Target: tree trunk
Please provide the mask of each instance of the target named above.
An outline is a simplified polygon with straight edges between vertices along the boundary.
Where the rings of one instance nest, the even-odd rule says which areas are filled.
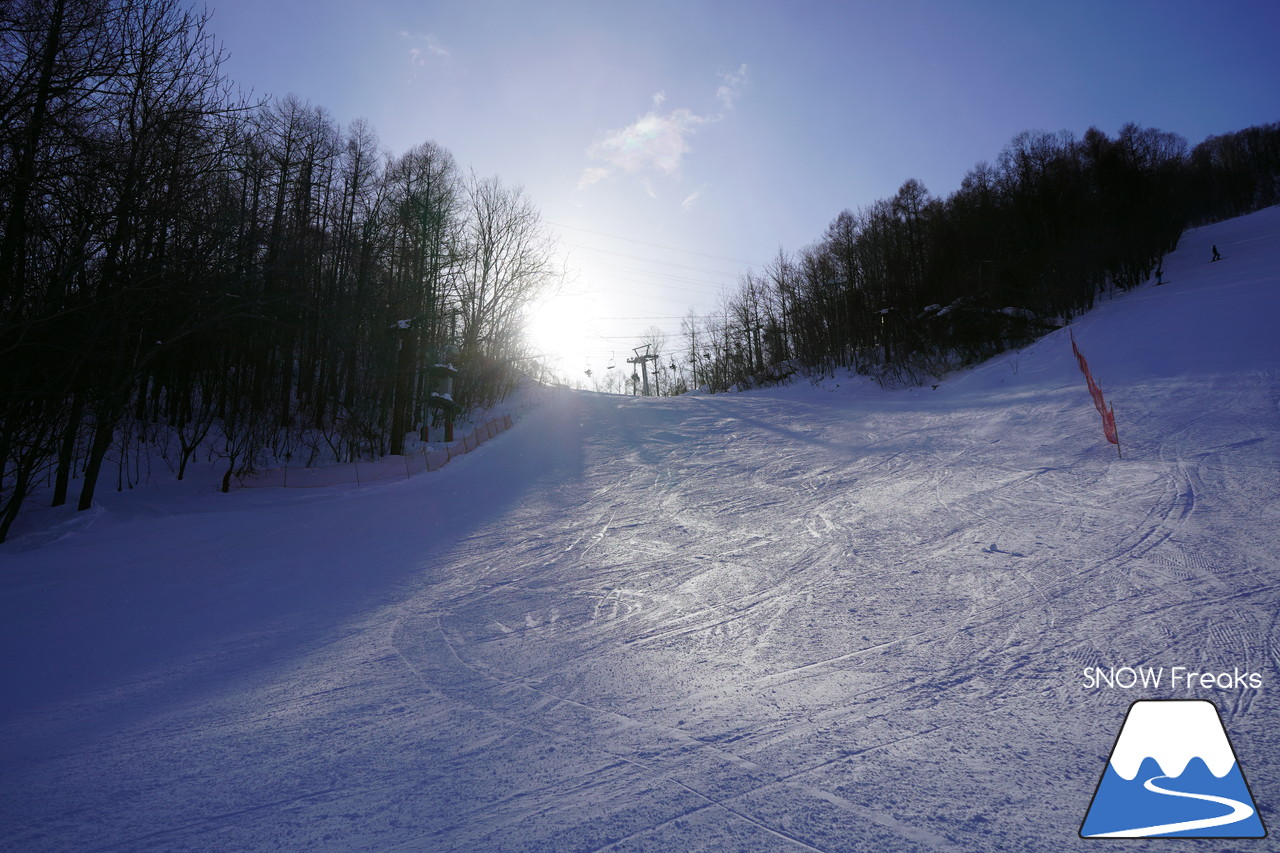
[[[75,446],[85,407],[85,400],[82,394],[77,393],[73,401],[68,420],[64,430],[59,449],[58,464],[54,493],[51,506],[56,507],[65,504],[72,472],[75,463],[74,454]]]
[[[61,43],[66,0],[55,0],[46,37],[33,109],[21,156],[15,171],[15,186],[3,241],[0,245],[0,281],[4,281],[18,293],[25,278],[25,254],[23,250],[27,231],[26,212],[35,179],[36,157],[48,112],[52,79]],[[14,311],[18,310],[21,300],[14,300]]]
[[[395,455],[403,454],[408,412],[413,392],[413,382],[417,357],[417,336],[415,331],[410,330],[402,336],[402,341],[397,360],[395,388],[390,433],[390,454]]]
[[[114,407],[103,407],[96,412],[96,420],[93,438],[84,474],[84,478],[77,509],[81,511],[89,509],[92,505],[94,494],[105,456],[114,435],[115,426],[118,419]]]
[[[4,542],[13,523],[17,516],[29,486],[30,467],[24,464],[20,464],[15,475],[14,490],[4,508],[3,514],[0,518],[0,543]]]

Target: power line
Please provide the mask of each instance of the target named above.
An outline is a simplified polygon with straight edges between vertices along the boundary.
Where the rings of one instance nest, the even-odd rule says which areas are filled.
[[[632,341],[644,337],[644,332],[640,332],[634,334],[610,336],[601,336],[608,341]],[[663,334],[678,337],[678,332],[664,329],[659,329]]]
[[[662,223],[586,207],[580,204],[553,199],[539,202],[540,205],[547,204],[564,208],[569,208],[577,212],[594,216],[602,216],[627,222],[632,222],[661,230],[667,230],[668,226]],[[682,227],[680,233],[718,241],[765,250],[771,253],[776,252],[778,247],[773,245],[767,245],[718,234],[711,234],[704,232],[691,231]]]
[[[664,261],[631,254],[627,253],[576,244],[567,244],[571,247],[579,249],[624,257],[632,260],[673,267],[698,272],[725,276],[736,277],[740,275],[740,271],[729,272],[687,265],[669,261]]]
[[[614,271],[653,278],[665,282],[679,282],[709,288],[721,289],[739,283],[731,281],[716,281],[690,277],[658,270],[651,270],[620,264],[612,263],[605,261],[589,260],[585,266],[580,266],[579,270],[589,276],[594,270],[603,270]],[[617,278],[616,274],[608,274],[608,278]]]
[[[667,296],[663,296],[662,293],[636,293],[636,296],[642,296],[648,300],[662,300],[670,302],[679,297]],[[674,289],[686,289],[674,284],[651,284],[647,282],[639,282],[642,284],[648,284],[649,287],[666,287]],[[698,295],[710,298],[715,298],[719,296],[719,293],[698,293]]]
[[[660,279],[656,280],[649,278],[638,279],[607,272],[603,277],[612,282],[624,282],[643,285],[647,287],[660,288],[677,291],[706,298],[715,298],[727,290],[722,286],[716,286],[712,289],[705,289],[712,287],[709,282],[704,288],[697,288],[685,287],[679,284],[667,283],[671,281],[685,281],[681,279]]]
[[[639,321],[674,320],[682,320],[688,315],[653,315],[651,316],[617,317],[601,317],[593,318],[599,321],[620,321],[624,322]]]
[[[731,258],[635,239],[556,222],[548,220],[543,220],[547,224],[582,232],[666,250],[684,253],[712,259],[744,264],[751,266],[757,266],[761,263],[735,258]]]
[[[662,277],[655,281],[651,279],[638,279],[612,274],[607,274],[607,278],[611,281],[626,282],[684,292],[706,297],[716,297],[725,291],[728,283],[714,283],[710,282],[702,283],[676,277]],[[711,290],[686,287],[676,284],[667,283],[672,281],[696,284],[702,284],[704,288],[713,288]],[[639,275],[644,275],[643,271],[637,271]]]

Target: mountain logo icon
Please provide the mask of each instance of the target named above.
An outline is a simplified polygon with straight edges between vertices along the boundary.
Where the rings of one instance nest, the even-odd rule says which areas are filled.
[[[1267,834],[1215,704],[1207,700],[1139,700],[1131,704],[1079,832],[1082,838],[1138,838],[1161,837],[1222,838],[1263,838]]]

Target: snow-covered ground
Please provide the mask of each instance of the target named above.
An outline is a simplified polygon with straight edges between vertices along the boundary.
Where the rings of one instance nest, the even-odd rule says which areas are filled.
[[[1106,441],[1065,330],[924,389],[884,392],[855,377],[736,395],[653,400],[557,391],[509,432],[432,475],[360,488],[111,495],[85,520],[0,548],[0,848],[16,850],[1056,850],[1097,845],[1076,835],[1129,704],[1139,698],[1207,698],[1216,702],[1265,823],[1280,805],[1280,343],[1280,207],[1187,234],[1163,268],[1168,284],[1115,297],[1071,327],[1118,419],[1123,458]],[[1086,667],[1165,667],[1160,688],[1090,685]],[[1170,686],[1172,669],[1257,673],[1262,686]],[[1227,259],[1208,264],[1215,242]]]

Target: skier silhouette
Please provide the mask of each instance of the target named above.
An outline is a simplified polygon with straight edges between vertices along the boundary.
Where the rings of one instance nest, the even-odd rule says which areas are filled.
[[[1220,260],[1222,256],[1220,254],[1215,244],[1212,248],[1213,258],[1212,256],[1212,261],[1216,261]]]

